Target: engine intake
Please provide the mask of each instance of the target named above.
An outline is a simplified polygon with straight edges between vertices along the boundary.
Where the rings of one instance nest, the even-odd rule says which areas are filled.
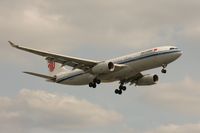
[[[156,83],[159,79],[160,78],[156,75],[146,75],[141,78],[137,80],[136,85],[141,86],[149,85],[153,85],[156,84]]]
[[[115,70],[115,66],[113,62],[102,62],[98,64],[92,68],[92,72],[96,74],[102,74],[112,72]]]

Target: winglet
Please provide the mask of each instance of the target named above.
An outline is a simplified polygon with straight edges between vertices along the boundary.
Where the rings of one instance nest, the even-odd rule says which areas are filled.
[[[16,48],[19,47],[19,46],[10,41],[8,41],[11,46]]]

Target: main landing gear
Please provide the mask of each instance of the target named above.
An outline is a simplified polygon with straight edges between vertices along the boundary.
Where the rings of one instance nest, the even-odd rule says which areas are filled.
[[[89,87],[91,87],[96,88],[97,84],[100,84],[101,82],[101,80],[94,78],[96,79],[92,80],[94,81],[89,83]]]
[[[165,64],[162,65],[163,69],[160,71],[165,74],[167,71],[165,68],[168,66]]]
[[[125,86],[122,84],[120,84],[119,89],[117,89],[115,90],[115,94],[117,94],[121,95],[123,90],[124,92],[126,90],[126,86]]]

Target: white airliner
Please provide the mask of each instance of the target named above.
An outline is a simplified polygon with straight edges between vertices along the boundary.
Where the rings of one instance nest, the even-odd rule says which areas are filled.
[[[112,59],[107,60],[103,61],[97,61],[67,56],[57,54],[38,50],[19,46],[9,41],[12,47],[25,51],[41,56],[45,57],[48,62],[49,75],[42,74],[30,72],[24,72],[24,73],[43,78],[50,82],[53,82],[61,84],[72,85],[89,85],[89,87],[97,88],[95,87],[102,82],[110,82],[119,81],[119,89],[115,89],[115,93],[121,95],[126,89],[125,84],[130,83],[130,85],[134,84],[138,86],[154,85],[159,79],[157,75],[149,75],[151,74],[144,75],[140,72],[147,70],[155,68],[162,67],[161,73],[166,73],[166,68],[168,64],[174,61],[182,55],[182,51],[174,46],[166,46],[158,47],[139,52]],[[69,66],[73,68],[72,70],[68,70],[64,66]]]

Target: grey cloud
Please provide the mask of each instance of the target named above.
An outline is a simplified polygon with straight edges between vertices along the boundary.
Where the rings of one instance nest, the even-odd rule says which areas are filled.
[[[151,88],[143,90],[141,92],[143,100],[144,100],[149,103],[152,104],[156,105],[159,108],[165,108],[166,110],[177,111],[175,112],[186,114],[192,116],[199,116],[200,114],[200,106],[199,108],[200,100],[199,98],[200,94],[200,85],[198,81],[195,81],[190,78],[184,78],[186,79],[181,82],[177,83],[172,83],[160,84]]]
[[[16,59],[16,62],[24,62],[16,67],[32,64],[27,68],[34,68],[41,65],[36,64],[31,55],[20,55],[21,52],[13,50],[8,46],[7,41],[11,40],[17,43],[25,46],[67,54],[72,51],[77,50],[77,54],[83,52],[85,54],[90,53],[96,59],[97,52],[91,53],[94,49],[104,56],[105,49],[110,49],[109,55],[117,54],[124,49],[141,49],[154,46],[161,45],[172,42],[176,44],[180,40],[186,44],[199,44],[199,29],[200,19],[199,15],[200,9],[200,1],[194,0],[153,0],[149,1],[143,0],[111,0],[107,1],[103,0],[99,1],[89,0],[61,0],[57,1],[53,0],[20,0],[16,1],[4,0],[0,0],[0,34],[1,38],[0,43],[1,47],[0,52],[0,58],[3,64],[6,60],[10,63]],[[19,97],[9,98],[0,97],[0,132],[27,132],[33,127],[32,132],[40,132],[44,133],[54,129],[72,129],[74,125],[86,127],[93,127],[100,125],[104,127],[107,123],[121,121],[121,115],[115,112],[104,109],[86,101],[71,97],[54,94],[56,98],[50,98],[47,92],[40,92],[42,96],[36,95],[37,91],[29,91],[25,90],[20,92]],[[184,113],[183,118],[184,119],[185,114],[199,116],[199,83],[190,78],[178,83],[158,84],[158,86],[148,87],[148,89],[138,88],[133,88],[142,93],[142,95],[138,106],[130,106],[133,103],[128,104],[126,100],[122,100],[117,98],[121,103],[115,100],[120,109],[127,117],[128,121],[138,123],[142,128],[146,126],[145,121],[152,122],[146,117],[151,116],[156,122],[160,120],[160,111],[156,115],[147,113],[152,112],[152,108],[146,107],[145,118],[141,120],[135,119],[139,113],[133,107],[138,107],[138,110],[143,110],[142,105],[147,103],[149,105],[155,107]],[[196,61],[184,65],[176,68],[180,69],[184,69],[182,74],[191,72],[188,64],[196,63]],[[68,100],[74,99],[73,110],[65,106],[65,99]],[[183,59],[189,56],[194,60],[193,54],[188,53],[191,51],[184,51],[186,56]],[[5,73],[1,80],[4,81],[6,76],[17,77],[16,75]],[[81,112],[76,112],[77,109],[75,104],[81,105]],[[194,50],[194,47],[188,45],[187,50]],[[99,111],[90,112],[89,107],[95,110],[103,110]],[[135,96],[129,92],[129,99]],[[127,128],[127,132],[133,132],[131,128]],[[92,119],[88,120],[86,116],[91,116]],[[21,81],[15,79],[13,83]],[[2,96],[6,90],[2,89]],[[15,93],[12,89],[8,93]],[[138,126],[131,123],[130,126]],[[130,111],[125,108],[130,107]],[[180,127],[181,125],[172,124]],[[97,118],[94,116],[103,116]],[[85,108],[88,113],[84,112]],[[10,77],[6,79],[10,81]],[[85,123],[93,123],[90,125]],[[2,85],[7,86],[7,84]],[[137,99],[132,100],[137,101]]]
[[[172,124],[160,126],[159,128],[153,129],[151,131],[147,131],[144,133],[173,133],[171,132],[176,133],[186,133],[190,132],[195,133],[199,133],[200,131],[200,123],[192,123],[190,124],[186,124],[182,125]]]
[[[176,32],[184,30],[185,26],[193,27],[193,22],[199,22],[200,20],[198,16],[200,2],[196,1],[175,1],[171,0],[167,1],[162,0],[160,1],[155,0],[151,1],[109,1],[93,2],[89,0],[83,2],[59,2],[64,6],[54,6],[53,10],[62,14],[65,22],[71,22],[71,26],[72,25],[79,28],[81,32],[87,33],[83,36],[85,36],[88,41],[90,39],[85,35],[89,35],[95,39],[94,42],[95,43],[102,42],[109,43],[108,40],[112,43],[117,44],[122,44],[132,46],[150,45],[154,42],[158,41],[162,41],[162,39],[169,41],[174,41],[173,36],[182,36]],[[159,36],[163,35],[162,38]]]
[[[6,98],[0,97],[0,132],[8,131],[7,133],[14,131],[18,129],[20,133],[21,132],[30,132],[39,130],[54,131],[58,130],[62,131],[89,128],[94,128],[112,126],[110,125],[116,124],[122,121],[122,117],[119,113],[112,111],[107,110],[97,105],[91,103],[85,100],[78,99],[74,97],[70,96],[63,96],[56,94],[50,93],[43,91],[31,91],[23,88],[17,97],[13,98]],[[12,126],[12,128],[9,127]]]
[[[2,36],[5,40],[9,38],[21,43],[29,45],[36,45],[36,47],[47,48],[50,50],[58,50],[62,51],[64,47],[67,50],[79,47],[81,45],[88,47],[95,45],[99,47],[112,47],[114,44],[119,45],[133,47],[139,47],[153,45],[154,43],[165,42],[174,42],[174,36],[178,36],[183,37],[181,32],[185,32],[185,27],[189,28],[193,27],[193,22],[197,22],[198,26],[200,19],[198,13],[200,10],[199,6],[200,2],[194,0],[190,1],[184,0],[173,1],[173,0],[166,1],[162,0],[160,1],[156,0],[150,1],[132,1],[128,0],[122,1],[121,0],[117,1],[112,0],[110,1],[93,1],[89,0],[83,1],[49,1],[45,0],[27,1],[22,0],[17,2],[5,1],[4,0],[0,2],[1,6],[1,12],[0,25],[3,36]],[[187,39],[192,39],[190,35]]]

